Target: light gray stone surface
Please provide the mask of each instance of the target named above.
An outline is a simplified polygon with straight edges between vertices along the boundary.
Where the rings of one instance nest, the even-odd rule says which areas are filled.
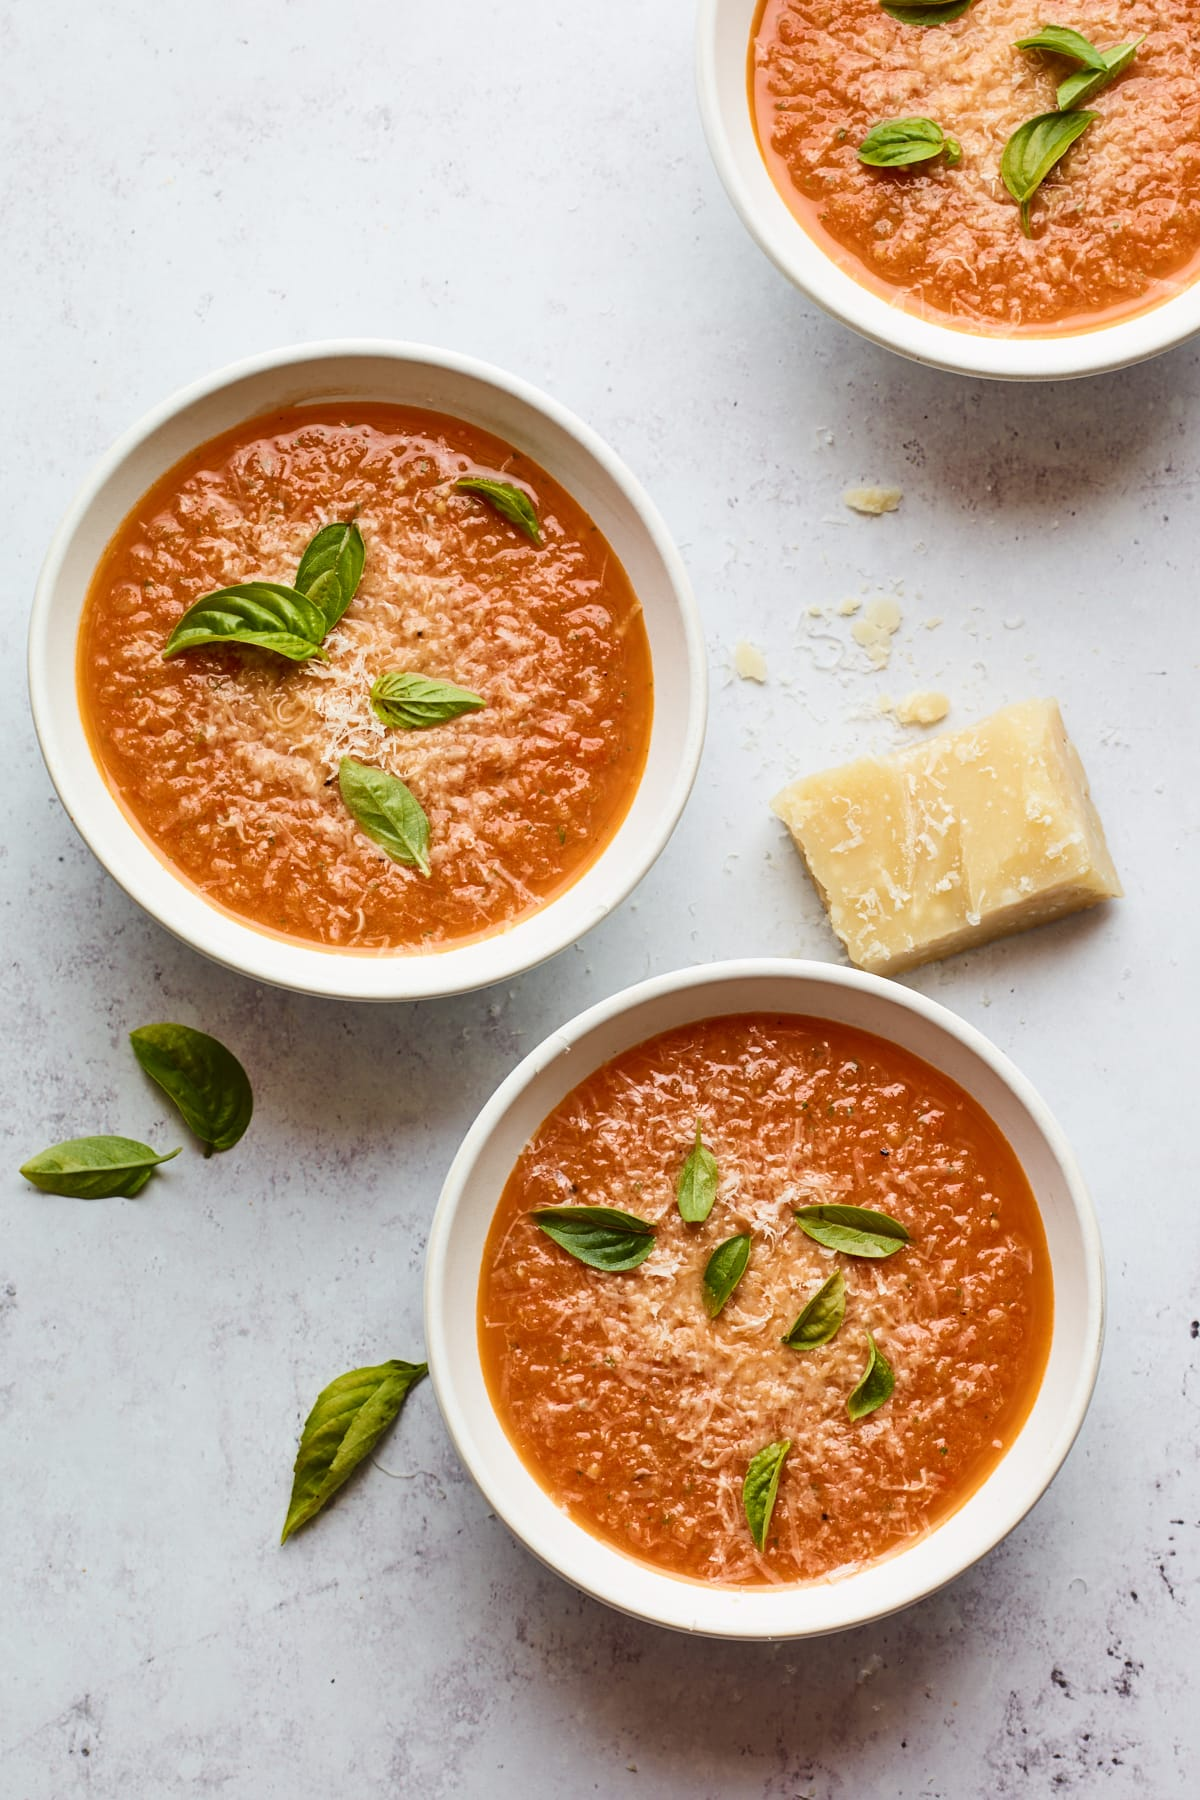
[[[356,1794],[895,1800],[1050,1794],[1169,1796],[1195,1790],[1197,1534],[1196,890],[1200,885],[1196,574],[1200,353],[1076,386],[1000,388],[924,372],[858,341],[796,297],[745,238],[710,169],[696,116],[687,2],[534,5],[105,0],[91,7],[13,0],[0,8],[5,270],[3,286],[5,727],[3,1236],[0,1240],[0,1793],[15,1800],[206,1793],[285,1800]],[[836,955],[813,895],[765,802],[784,777],[902,735],[873,711],[878,693],[945,685],[959,721],[1036,692],[1061,696],[1129,888],[1120,906],[923,972],[914,982],[980,1024],[1039,1084],[1076,1142],[1103,1218],[1111,1283],[1111,1327],[1098,1393],[1079,1445],[1046,1500],[999,1551],[940,1597],[884,1625],[808,1646],[737,1648],[665,1636],[580,1599],[510,1540],[456,1464],[426,1386],[368,1476],[284,1552],[276,1546],[298,1424],[320,1385],[355,1362],[419,1351],[421,1262],[434,1197],[459,1135],[500,1077],[555,1023],[628,981],[682,961],[756,952]],[[215,365],[278,342],[342,334],[406,336],[482,354],[549,388],[604,433],[648,484],[685,550],[708,630],[715,689],[705,767],[684,824],[635,899],[573,951],[509,987],[446,1003],[369,1010],[267,992],[208,965],[139,914],[80,846],[50,790],[28,722],[20,647],[39,557],[78,480],[113,436],[163,394]],[[124,1032],[157,1016],[199,1022],[234,1045],[254,1075],[259,1111],[243,1147],[216,1162],[185,1155],[137,1201],[89,1205],[39,1197],[14,1174],[24,1155],[65,1134],[114,1128],[177,1142],[177,1125],[132,1063]],[[906,613],[890,671],[875,675],[806,609],[895,586]],[[866,479],[903,485],[900,513],[872,522],[844,511],[841,489]],[[729,676],[730,648],[743,635],[766,650],[771,679],[761,690]]]

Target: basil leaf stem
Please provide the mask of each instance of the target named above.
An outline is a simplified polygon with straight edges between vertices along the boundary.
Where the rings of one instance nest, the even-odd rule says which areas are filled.
[[[184,1025],[165,1023],[146,1025],[131,1032],[130,1042],[140,1065],[177,1106],[187,1125],[205,1146],[205,1155],[231,1148],[242,1138],[253,1113],[253,1095],[246,1072],[236,1057],[214,1037]]]
[[[339,1377],[321,1391],[304,1425],[294,1467],[293,1485],[281,1543],[318,1513],[373,1450],[396,1419],[410,1390],[427,1374],[427,1363],[415,1364],[393,1359],[381,1365],[357,1369]]]
[[[894,1390],[894,1375],[891,1367],[878,1348],[872,1335],[867,1332],[868,1360],[858,1384],[847,1399],[846,1407],[851,1420],[858,1420],[875,1411],[890,1399]]]
[[[756,1454],[749,1465],[743,1486],[743,1505],[753,1541],[760,1552],[764,1552],[784,1464],[791,1447],[791,1440],[780,1440],[766,1446]]]
[[[702,1285],[705,1310],[710,1318],[718,1316],[742,1278],[748,1265],[752,1241],[750,1233],[743,1233],[730,1238],[714,1250],[705,1267]]]
[[[256,581],[223,588],[198,599],[179,619],[169,636],[162,654],[164,661],[185,651],[216,643],[236,643],[263,649],[299,663],[315,656],[324,659],[321,641],[326,629],[325,613],[313,600],[296,589],[275,583]]]
[[[295,579],[295,588],[320,606],[324,615],[326,632],[331,631],[347,610],[360,582],[365,560],[365,547],[358,525],[353,522],[334,522],[319,529],[304,550]]]
[[[426,728],[447,722],[465,713],[481,709],[487,704],[481,696],[454,684],[399,670],[391,670],[380,674],[373,683],[370,692],[370,704],[376,716],[386,725],[396,729],[409,730]]]
[[[838,1268],[816,1291],[808,1300],[790,1330],[781,1340],[785,1346],[798,1350],[807,1350],[826,1343],[836,1335],[844,1319],[846,1301],[844,1275]]]
[[[453,483],[456,490],[474,495],[523,533],[534,544],[540,546],[542,540],[538,516],[533,504],[526,493],[514,484],[498,480],[462,476]]]
[[[1136,39],[1114,46],[1100,53],[1105,66],[1102,72],[1086,68],[1074,72],[1058,85],[1056,96],[1057,105],[1060,111],[1073,109],[1088,101],[1128,68],[1134,60],[1144,38],[1145,34]]]
[[[178,1148],[162,1155],[137,1140],[103,1135],[66,1140],[38,1154],[21,1166],[20,1173],[41,1191],[48,1194],[92,1200],[111,1197],[134,1197],[146,1184],[156,1167],[181,1153]]]
[[[430,834],[428,818],[407,786],[388,772],[343,756],[339,765],[339,789],[342,799],[360,827],[395,862],[418,869],[423,876],[429,877],[428,843]]]
[[[1077,62],[1087,69],[1104,72],[1105,66],[1103,55],[1089,40],[1073,29],[1052,24],[1042,26],[1036,33],[1016,41],[1013,47],[1023,50],[1037,50],[1061,56]]]
[[[623,1210],[603,1206],[565,1205],[536,1209],[530,1215],[540,1229],[560,1247],[588,1266],[606,1272],[624,1272],[638,1267],[649,1255],[654,1247],[655,1228],[646,1221]]]
[[[718,1181],[718,1165],[715,1157],[702,1142],[700,1122],[697,1118],[694,1145],[682,1167],[677,1182],[677,1203],[680,1214],[685,1222],[693,1224],[704,1222],[710,1214],[716,1197]]]
[[[1094,112],[1075,110],[1042,114],[1026,122],[1015,131],[1005,145],[1001,159],[1000,172],[1008,191],[1019,204],[1022,229],[1027,238],[1032,235],[1030,227],[1030,207],[1033,196],[1052,169],[1098,116]]]
[[[908,166],[933,159],[944,153],[946,165],[953,168],[961,161],[961,147],[955,139],[947,136],[936,122],[922,117],[882,121],[872,126],[860,145],[857,155],[860,161],[872,167],[888,168]]]
[[[861,1258],[880,1259],[893,1255],[910,1241],[910,1234],[900,1222],[885,1213],[852,1206],[827,1204],[809,1206],[795,1211],[795,1218],[806,1235],[827,1248]]]

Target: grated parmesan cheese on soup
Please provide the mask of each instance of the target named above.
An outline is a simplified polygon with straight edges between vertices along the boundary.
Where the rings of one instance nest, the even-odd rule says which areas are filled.
[[[662,1035],[620,1056],[578,1086],[537,1130],[508,1181],[487,1241],[479,1295],[479,1336],[489,1388],[502,1423],[535,1476],[578,1522],[635,1556],[692,1578],[735,1584],[809,1580],[843,1572],[903,1546],[961,1504],[1012,1441],[1035,1395],[1045,1365],[1053,1305],[1047,1253],[1036,1205],[1014,1154],[985,1113],[956,1085],[892,1044],[826,1021],[751,1015],[712,1019]],[[650,1258],[625,1274],[591,1270],[551,1241],[528,1216],[536,1206],[611,1205],[653,1222],[658,1232]],[[910,1229],[911,1243],[885,1261],[850,1258],[820,1247],[794,1223],[797,1206],[846,1203],[889,1213]],[[751,1456],[780,1437],[792,1440],[766,1551],[756,1551],[743,1514],[741,1487]],[[699,1119],[720,1171],[717,1201],[704,1225],[685,1225],[676,1206],[675,1183]],[[848,1290],[845,1320],[832,1342],[801,1354],[779,1341],[836,1266]],[[753,1233],[750,1267],[715,1321],[702,1306],[702,1272],[715,1247],[739,1231]],[[894,1397],[866,1419],[850,1421],[845,1402],[866,1366],[868,1330],[895,1370]]]

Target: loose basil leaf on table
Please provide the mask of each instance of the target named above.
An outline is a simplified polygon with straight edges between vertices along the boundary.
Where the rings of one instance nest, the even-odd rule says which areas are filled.
[[[677,1204],[681,1217],[688,1223],[702,1223],[707,1219],[715,1201],[718,1181],[718,1167],[715,1156],[703,1145],[700,1121],[697,1119],[694,1145],[682,1167],[677,1182]]]
[[[174,1102],[189,1127],[205,1146],[205,1155],[231,1148],[240,1140],[251,1120],[254,1098],[246,1072],[236,1057],[216,1039],[194,1028],[170,1022],[139,1027],[130,1033],[130,1041],[140,1066]]]
[[[636,1268],[648,1257],[654,1247],[655,1229],[646,1221],[621,1209],[587,1205],[565,1205],[535,1209],[530,1215],[540,1229],[560,1247],[588,1266],[606,1272],[625,1272]]]
[[[973,0],[940,0],[925,0],[925,4],[913,5],[893,4],[891,0],[881,0],[882,7],[887,14],[901,23],[922,27],[939,26],[957,18],[967,11]]]
[[[370,704],[375,715],[387,726],[404,730],[423,729],[447,722],[466,713],[484,708],[487,703],[480,695],[451,683],[400,670],[391,670],[378,675],[370,689]]]
[[[961,160],[962,150],[957,140],[946,135],[936,122],[922,117],[883,120],[872,127],[859,146],[858,159],[871,167],[889,168],[909,166],[933,159],[943,154],[948,167],[956,166]]]
[[[292,1493],[281,1537],[281,1544],[323,1508],[354,1471],[370,1455],[398,1415],[409,1392],[427,1374],[427,1366],[394,1359],[377,1366],[361,1368],[340,1376],[321,1391],[305,1422],[295,1462]]]
[[[1063,111],[1078,107],[1106,87],[1132,64],[1144,39],[1144,35],[1137,39],[1113,46],[1101,53],[1104,64],[1103,72],[1085,68],[1075,72],[1058,85],[1056,97],[1059,110]]]
[[[536,510],[525,492],[514,484],[483,478],[463,477],[455,481],[454,486],[459,491],[475,495],[523,533],[534,544],[540,546],[542,540],[540,526]]]
[[[1034,194],[1049,173],[1098,115],[1089,111],[1075,110],[1042,114],[1026,122],[1013,133],[1004,147],[1001,159],[1001,176],[1011,195],[1019,204],[1022,229],[1027,237],[1032,235],[1030,228],[1030,206]]]
[[[179,1147],[161,1155],[143,1143],[118,1136],[102,1135],[65,1140],[38,1154],[21,1166],[20,1173],[43,1193],[91,1200],[112,1197],[134,1197],[146,1184],[156,1167],[180,1154]]]
[[[323,611],[326,633],[335,626],[347,610],[360,582],[365,560],[365,548],[358,524],[351,522],[335,522],[321,528],[312,538],[303,553],[295,581],[295,588],[310,598]]]
[[[304,593],[281,584],[257,581],[224,588],[200,598],[186,611],[170,633],[162,654],[164,661],[188,650],[219,643],[237,643],[267,650],[296,662],[325,656],[320,643],[327,627],[324,612]]]
[[[753,1540],[759,1551],[764,1551],[785,1460],[791,1448],[791,1440],[781,1440],[768,1445],[758,1452],[750,1463],[743,1485],[743,1505]]]
[[[894,1390],[894,1375],[891,1367],[876,1344],[872,1335],[867,1332],[868,1360],[858,1384],[847,1399],[846,1407],[851,1420],[858,1420],[875,1411],[890,1399]]]
[[[749,1233],[733,1236],[714,1250],[705,1267],[702,1284],[705,1309],[710,1318],[715,1318],[721,1311],[741,1280],[748,1265],[752,1240]]]
[[[1078,62],[1087,69],[1104,72],[1105,64],[1102,52],[1080,33],[1070,28],[1049,24],[1041,27],[1036,33],[1015,41],[1014,47],[1023,50],[1038,50],[1062,56]]]
[[[429,822],[421,806],[404,783],[386,771],[343,756],[339,766],[339,788],[342,799],[360,827],[394,862],[417,868],[424,877],[430,875],[428,856]]]
[[[827,1248],[861,1258],[880,1259],[893,1255],[910,1241],[910,1234],[900,1222],[885,1213],[857,1207],[835,1204],[811,1205],[795,1211],[795,1218],[806,1235]]]
[[[845,1283],[842,1271],[838,1268],[811,1296],[791,1328],[781,1341],[788,1347],[799,1350],[811,1349],[827,1342],[835,1336],[843,1321],[845,1312]]]

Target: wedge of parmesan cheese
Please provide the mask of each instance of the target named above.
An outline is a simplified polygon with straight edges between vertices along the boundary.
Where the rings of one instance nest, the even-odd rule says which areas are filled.
[[[796,781],[775,797],[772,810],[787,824],[853,964],[888,975],[1087,907],[1122,893],[1080,760],[1066,733],[1057,701],[1046,699],[1008,706],[977,725],[932,737],[885,758],[871,757]]]

